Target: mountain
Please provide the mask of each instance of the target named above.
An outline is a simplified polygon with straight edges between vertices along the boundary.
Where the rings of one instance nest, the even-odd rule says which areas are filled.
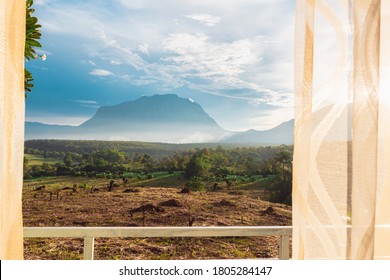
[[[77,127],[73,126],[59,125],[54,125],[44,124],[36,122],[25,122],[25,140],[36,139],[76,139],[77,133]]]
[[[119,104],[119,105],[100,107],[95,115],[90,119],[79,126],[85,129],[108,127],[114,126],[121,128],[140,130],[144,130],[146,125],[154,129],[161,129],[162,125],[164,128],[190,126],[191,129],[212,129],[223,130],[203,109],[200,105],[187,99],[179,97],[173,94],[144,96],[136,100]]]
[[[285,122],[272,129],[263,131],[250,130],[243,132],[238,132],[221,140],[221,142],[228,143],[256,144],[293,144],[294,138],[294,119],[289,121]]]
[[[312,116],[311,126],[318,132],[319,131],[325,132],[323,141],[343,141],[352,139],[352,116],[353,108],[351,103],[340,106],[327,106],[316,109]],[[249,130],[244,132],[238,132],[224,138],[222,142],[226,143],[257,144],[293,144],[294,140],[294,120],[285,122],[272,129],[264,131]]]
[[[101,138],[104,134],[104,138],[110,140],[129,140],[156,142],[176,142],[180,143],[193,142],[208,142],[220,136],[224,131],[203,109],[200,105],[187,99],[178,97],[177,95],[169,94],[163,95],[144,96],[134,101],[128,102],[113,106],[99,108],[96,114],[89,120],[79,126],[83,134],[97,138]]]
[[[77,127],[67,126],[48,125],[37,123],[26,123],[26,130],[25,128],[26,139],[85,139],[108,140],[126,140],[152,142],[186,143],[209,142],[219,140],[225,131],[203,109],[200,105],[187,99],[171,94],[162,95],[144,96],[136,100],[119,104],[117,105],[100,107],[92,118]]]
[[[136,100],[122,103],[117,105],[100,107],[94,116],[79,126],[72,126],[50,125],[32,122],[26,122],[25,129],[25,139],[63,139],[86,140],[113,140],[172,143],[204,143],[208,142],[254,144],[293,144],[293,119],[270,130],[262,131],[251,130],[244,132],[229,132],[220,127],[215,120],[208,115],[199,104],[173,94],[162,95],[144,96]]]

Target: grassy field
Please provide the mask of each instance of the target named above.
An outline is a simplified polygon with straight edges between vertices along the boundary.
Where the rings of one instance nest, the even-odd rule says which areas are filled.
[[[152,226],[189,226],[189,220],[194,219],[193,226],[254,226],[291,225],[291,207],[279,204],[273,204],[264,200],[267,195],[267,178],[259,178],[259,180],[237,180],[230,189],[224,188],[218,191],[180,193],[185,183],[180,174],[159,173],[153,174],[154,178],[132,178],[126,185],[120,180],[114,180],[117,185],[110,193],[107,187],[111,179],[79,177],[53,177],[25,181],[23,193],[23,206],[24,226],[76,226],[129,226],[133,227]],[[95,259],[207,259],[250,258],[277,258],[278,237],[243,238],[143,238],[136,239],[96,238]],[[74,239],[25,239],[25,259],[81,259],[83,254],[82,240]],[[41,190],[35,190],[40,186],[46,186]],[[211,189],[211,181],[207,188]],[[271,211],[266,211],[270,207]]]
[[[42,165],[43,163],[54,164],[59,163],[63,163],[61,159],[57,158],[43,158],[45,157],[41,155],[29,154],[24,154],[25,158],[29,160],[28,161],[29,166],[33,166]]]

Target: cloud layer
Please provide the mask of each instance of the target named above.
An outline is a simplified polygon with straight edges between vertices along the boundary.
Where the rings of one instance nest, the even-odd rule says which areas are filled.
[[[193,14],[189,15],[186,15],[187,18],[197,21],[202,24],[206,26],[212,27],[219,23],[221,19],[221,17],[209,15],[210,14]]]
[[[114,75],[113,74],[111,71],[103,69],[95,69],[88,73],[90,74],[90,75],[102,77]]]
[[[273,123],[268,119],[271,114],[261,112],[255,113],[258,108],[288,116],[286,108],[292,112],[293,88],[292,48],[293,44],[294,1],[250,0],[235,1],[217,0],[213,1],[167,0],[162,3],[149,0],[126,1],[122,0],[111,1],[39,0],[37,4],[37,10],[49,43],[48,52],[55,54],[59,53],[55,46],[60,45],[68,52],[79,59],[79,63],[83,64],[86,83],[88,78],[101,80],[112,86],[120,84],[136,87],[146,87],[151,91],[159,93],[182,90],[190,98],[204,102],[203,107],[220,106],[221,110],[227,106],[224,102],[241,102],[236,114],[243,110],[254,112],[251,116],[243,117],[248,125],[252,120],[260,121],[262,117],[265,123]],[[215,96],[214,101],[209,103],[204,96]],[[238,123],[231,128],[238,128]],[[251,128],[261,128],[256,125]]]

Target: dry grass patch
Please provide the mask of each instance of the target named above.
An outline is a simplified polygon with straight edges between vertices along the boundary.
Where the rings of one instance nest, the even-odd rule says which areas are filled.
[[[180,193],[182,187],[125,187],[117,180],[118,187],[109,192],[106,187],[110,180],[64,177],[62,183],[58,177],[38,183],[47,187],[43,190],[34,192],[31,184],[27,183],[23,195],[23,206],[24,226],[51,226],[55,227],[72,226],[205,226],[278,226],[291,225],[291,207],[279,204],[273,204],[259,199],[262,193],[250,190],[225,191]],[[227,258],[277,258],[278,237],[243,238],[158,238],[136,239],[112,239],[96,238],[95,259],[204,259]],[[25,239],[25,259],[82,259],[82,241],[71,239]],[[77,188],[77,192],[73,191],[73,184],[81,185],[85,184],[92,187]],[[264,214],[269,206],[273,209]],[[125,191],[129,189],[139,191]],[[67,186],[71,189],[62,189]]]

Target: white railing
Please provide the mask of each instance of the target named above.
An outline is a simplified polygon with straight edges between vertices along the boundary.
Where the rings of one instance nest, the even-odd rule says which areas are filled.
[[[84,238],[84,260],[93,260],[94,256],[94,238],[113,238],[124,237],[140,238],[163,237],[244,237],[275,236],[280,236],[279,247],[279,259],[285,260],[289,259],[290,252],[289,245],[292,234],[292,227],[288,226],[252,226],[248,227],[24,227],[24,238],[57,238],[61,237],[70,238]]]

